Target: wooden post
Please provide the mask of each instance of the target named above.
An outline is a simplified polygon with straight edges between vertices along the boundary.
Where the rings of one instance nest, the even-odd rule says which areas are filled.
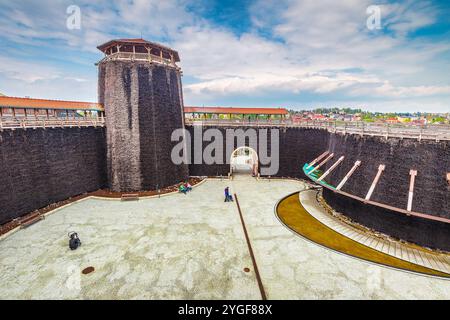
[[[417,170],[413,170],[411,169],[409,173],[410,175],[410,183],[409,190],[407,207],[407,211],[411,211],[412,209],[412,205],[414,190],[415,178],[417,175]]]
[[[385,168],[385,165],[379,165],[377,174],[374,179],[370,188],[365,198],[365,200],[369,201],[376,186],[381,176],[381,175]]]
[[[340,190],[344,185],[346,182],[358,167],[360,166],[361,162],[362,161],[358,161],[360,160],[356,161],[351,169],[341,181],[337,187],[336,186],[336,190]]]
[[[328,154],[329,154],[329,151],[326,151],[312,161],[307,167],[306,169],[308,169],[312,166],[319,161]]]
[[[310,171],[309,173],[312,173],[316,171],[317,170],[327,162],[334,156],[334,153],[331,153],[328,157],[317,166]]]
[[[325,173],[317,180],[320,181],[321,181],[328,175],[343,161],[345,157],[343,156],[341,156]]]

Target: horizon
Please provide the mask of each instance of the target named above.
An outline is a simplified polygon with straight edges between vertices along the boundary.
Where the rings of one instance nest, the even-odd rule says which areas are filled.
[[[318,3],[285,0],[279,1],[248,0],[237,3],[230,1],[201,1],[169,0],[164,2],[139,0],[129,3],[118,1],[35,1],[24,0],[0,4],[0,38],[4,46],[0,58],[0,93],[9,96],[97,102],[97,69],[95,65],[103,56],[96,46],[113,39],[124,38],[142,38],[168,46],[179,52],[181,60],[179,64],[183,71],[184,105],[214,105],[228,107],[281,107],[298,111],[319,108],[360,108],[367,112],[400,113],[448,113],[450,109],[450,23],[448,19],[450,4],[443,1],[381,1],[374,6],[370,1],[322,1]]]

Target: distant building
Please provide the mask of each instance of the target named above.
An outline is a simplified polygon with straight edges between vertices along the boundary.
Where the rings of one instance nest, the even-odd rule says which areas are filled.
[[[387,119],[386,120],[385,122],[392,124],[399,123],[399,119],[398,121],[397,117],[391,117]]]

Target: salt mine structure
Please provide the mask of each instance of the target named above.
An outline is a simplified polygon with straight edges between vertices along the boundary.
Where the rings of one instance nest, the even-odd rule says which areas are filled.
[[[264,178],[291,178],[302,179],[323,187],[323,198],[329,206],[356,222],[392,237],[435,249],[450,251],[450,137],[433,132],[421,132],[416,135],[384,132],[352,131],[325,125],[295,125],[282,121],[250,122],[212,121],[201,126],[187,120],[186,113],[230,114],[234,112],[244,115],[248,113],[272,115],[283,118],[288,111],[281,109],[265,110],[261,109],[192,108],[184,106],[178,52],[167,47],[141,39],[122,39],[110,41],[98,47],[105,55],[98,63],[98,103],[43,100],[0,96],[0,224],[18,220],[34,211],[67,199],[102,189],[120,192],[134,192],[160,189],[184,181],[190,176],[220,176],[226,178],[231,171],[226,152],[221,163],[208,164],[191,161],[187,164],[174,164],[171,160],[171,151],[176,142],[172,142],[171,135],[174,130],[185,128],[193,137],[196,130],[216,129],[225,136],[227,129],[253,129],[272,139],[271,131],[279,131],[278,150],[270,150],[270,140],[268,152],[279,152],[279,173]],[[203,141],[202,151],[209,143]],[[241,143],[247,146],[248,139]]]
[[[109,188],[114,191],[128,191],[153,190],[177,183],[186,179],[188,175],[188,169],[186,164],[174,165],[171,160],[171,150],[174,145],[171,141],[171,133],[176,129],[184,128],[184,120],[181,81],[181,70],[175,63],[181,61],[176,51],[158,44],[140,39],[112,40],[98,47],[107,56],[98,63],[99,74],[98,87],[99,103],[104,106],[106,118],[107,170],[107,179]]]

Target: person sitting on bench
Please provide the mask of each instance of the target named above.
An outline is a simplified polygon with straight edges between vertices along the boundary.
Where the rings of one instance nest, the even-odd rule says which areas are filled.
[[[180,192],[186,195],[187,191],[187,190],[183,184],[182,183],[179,187],[179,192]]]
[[[192,190],[192,187],[188,181],[184,184],[184,186],[187,191],[188,192]]]

